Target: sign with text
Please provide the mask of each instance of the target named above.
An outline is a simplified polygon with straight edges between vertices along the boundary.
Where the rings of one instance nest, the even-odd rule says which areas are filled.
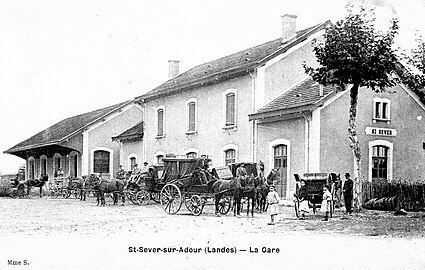
[[[396,129],[382,128],[370,127],[366,127],[365,132],[368,135],[385,136],[396,136],[397,134],[397,133]]]

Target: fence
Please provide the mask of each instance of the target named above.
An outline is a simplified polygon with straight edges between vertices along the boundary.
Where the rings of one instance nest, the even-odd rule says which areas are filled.
[[[363,199],[363,203],[367,202],[372,199],[376,199],[387,198],[395,197],[396,208],[400,208],[404,209],[408,211],[419,211],[425,209],[425,183],[415,182],[387,182],[384,181],[380,182],[362,182]]]

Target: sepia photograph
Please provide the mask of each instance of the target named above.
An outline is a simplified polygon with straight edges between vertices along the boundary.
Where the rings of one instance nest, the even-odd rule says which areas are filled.
[[[425,0],[262,0],[179,0],[105,1],[0,0],[0,270],[113,269],[425,269],[425,53]]]

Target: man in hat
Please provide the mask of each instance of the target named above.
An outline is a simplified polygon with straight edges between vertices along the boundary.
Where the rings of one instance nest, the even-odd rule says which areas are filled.
[[[345,175],[346,179],[344,183],[343,190],[343,191],[345,206],[347,214],[351,214],[353,211],[352,207],[353,197],[353,181],[350,177],[350,174],[347,172]]]

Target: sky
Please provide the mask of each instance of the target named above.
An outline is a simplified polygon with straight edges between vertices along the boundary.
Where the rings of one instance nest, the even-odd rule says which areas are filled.
[[[180,73],[208,61],[278,38],[281,34],[281,16],[288,13],[297,15],[297,29],[300,30],[328,20],[334,22],[344,17],[346,1],[342,0],[260,0],[216,0],[212,1],[192,0],[183,1],[159,0],[95,0],[91,1],[83,0],[0,0],[0,173],[16,173],[20,165],[26,162],[22,159],[2,152],[33,135],[66,118],[132,99],[154,88],[167,80],[168,72],[168,60],[180,60]],[[409,48],[418,34],[425,36],[425,0],[373,0],[364,2],[375,7],[379,25],[389,28],[388,20],[393,16],[399,19],[401,28],[397,43],[403,48]]]

